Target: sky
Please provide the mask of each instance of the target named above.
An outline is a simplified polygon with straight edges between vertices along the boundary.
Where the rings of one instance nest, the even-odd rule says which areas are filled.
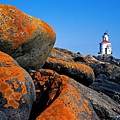
[[[102,42],[102,36],[105,31],[108,31],[109,36],[109,40],[112,44],[112,48],[113,56],[120,59],[120,0],[18,0],[1,0],[0,3],[3,4],[9,4],[16,7],[22,11],[30,15],[41,19],[42,20],[46,22],[53,28],[56,33],[56,42],[54,46],[55,47],[64,48],[76,53],[79,52],[82,54],[91,55],[96,55],[97,57],[99,50],[99,43]]]

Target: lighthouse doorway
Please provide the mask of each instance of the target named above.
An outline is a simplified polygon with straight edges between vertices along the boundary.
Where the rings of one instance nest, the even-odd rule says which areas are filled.
[[[107,54],[107,48],[105,48],[105,54]]]

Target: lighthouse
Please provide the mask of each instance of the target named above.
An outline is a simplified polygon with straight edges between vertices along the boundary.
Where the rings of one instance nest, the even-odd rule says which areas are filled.
[[[104,35],[102,36],[103,40],[100,44],[100,53],[99,51],[98,56],[112,56],[112,48],[111,44],[108,40],[109,36],[107,32],[104,32]]]

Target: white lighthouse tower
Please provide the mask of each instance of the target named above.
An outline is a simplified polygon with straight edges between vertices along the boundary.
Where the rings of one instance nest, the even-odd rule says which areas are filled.
[[[107,32],[104,32],[104,35],[102,36],[103,38],[103,40],[100,44],[100,53],[99,51],[98,56],[112,56],[112,48],[111,44],[108,40],[108,36],[109,37]]]

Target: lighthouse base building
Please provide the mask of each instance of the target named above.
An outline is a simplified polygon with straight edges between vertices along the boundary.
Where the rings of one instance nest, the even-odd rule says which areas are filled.
[[[102,57],[112,56],[112,48],[111,44],[108,40],[108,36],[107,32],[104,32],[104,35],[102,36],[103,38],[103,40],[100,44],[100,52],[98,52],[98,56],[104,56]]]

